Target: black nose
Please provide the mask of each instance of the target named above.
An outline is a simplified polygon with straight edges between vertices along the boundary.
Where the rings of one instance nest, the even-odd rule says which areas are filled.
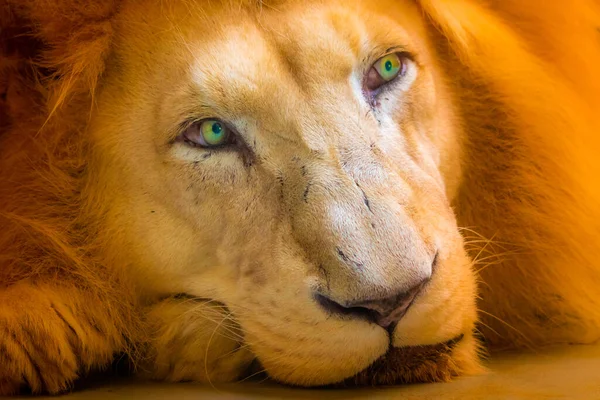
[[[426,280],[410,289],[387,298],[362,300],[343,303],[337,302],[326,296],[319,294],[315,295],[316,300],[324,310],[333,315],[364,319],[377,324],[386,329],[398,322],[403,318],[411,304],[428,280]]]

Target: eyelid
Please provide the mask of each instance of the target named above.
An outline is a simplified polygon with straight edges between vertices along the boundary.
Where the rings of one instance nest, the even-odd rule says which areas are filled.
[[[408,53],[408,51],[406,47],[401,45],[397,45],[389,48],[385,51],[383,57],[393,53]]]
[[[184,132],[195,123],[200,122],[206,118],[191,118],[185,119],[184,117],[183,122],[176,123],[175,127],[169,130],[169,139],[168,143],[171,145],[179,141]]]
[[[397,45],[398,46],[386,47],[380,47],[376,48],[365,58],[363,67],[368,71],[378,60],[391,54],[401,54],[407,57],[412,59],[412,55],[405,46]]]
[[[225,126],[233,132],[237,132],[231,125],[217,117],[209,117],[211,116],[203,117],[197,117],[195,116],[193,117],[184,118],[182,123],[181,121],[174,130],[174,132],[172,135],[173,139],[172,140],[173,142],[177,140],[183,133],[193,125],[208,120],[217,120],[224,124]]]

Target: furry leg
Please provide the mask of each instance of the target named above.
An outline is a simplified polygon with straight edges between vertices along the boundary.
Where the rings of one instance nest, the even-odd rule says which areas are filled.
[[[149,378],[173,382],[182,381],[192,381],[208,383],[230,382],[241,378],[251,365],[254,358],[244,340],[240,329],[232,318],[230,313],[223,305],[206,300],[198,300],[191,298],[169,298],[149,308],[147,315],[147,321],[153,332],[150,348],[150,356],[144,368],[143,375]]]
[[[46,392],[54,394],[68,390],[72,383],[81,373],[91,369],[104,366],[110,362],[115,352],[125,349],[125,341],[112,320],[116,317],[107,310],[105,305],[83,290],[70,286],[39,284],[25,281],[0,291],[0,395],[8,395],[18,393],[21,389],[28,388],[34,393]]]

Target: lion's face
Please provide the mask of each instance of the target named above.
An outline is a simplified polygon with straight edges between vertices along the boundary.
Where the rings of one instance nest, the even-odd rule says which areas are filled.
[[[463,335],[447,356],[464,359],[474,352],[475,282],[450,205],[460,180],[461,134],[443,79],[450,78],[436,64],[422,17],[413,2],[395,0],[350,2],[333,0],[314,3],[288,1],[260,6],[227,6],[212,2],[139,2],[125,7],[118,19],[118,37],[91,126],[97,157],[93,165],[98,193],[112,205],[107,227],[115,260],[131,270],[148,301],[181,292],[225,305],[243,332],[244,356],[229,359],[215,379],[234,379],[241,376],[255,357],[272,377],[287,383],[310,385],[336,383],[359,373],[395,348],[445,343]],[[209,336],[198,344],[198,354],[229,339]],[[222,358],[232,351],[223,344]]]

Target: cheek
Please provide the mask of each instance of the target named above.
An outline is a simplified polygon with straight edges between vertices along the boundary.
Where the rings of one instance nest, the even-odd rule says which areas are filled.
[[[420,98],[416,104],[424,105],[414,110],[418,117],[413,119],[421,123],[414,128],[423,134],[425,144],[429,146],[433,164],[438,171],[446,189],[446,194],[449,199],[453,199],[460,183],[462,173],[461,168],[461,161],[463,157],[464,133],[459,124],[459,119],[454,104],[458,103],[441,79],[436,74],[435,70],[429,78],[428,83],[423,85],[423,89],[419,93]]]
[[[405,93],[392,115],[393,127],[390,123],[381,125],[391,132],[396,128],[397,134],[391,136],[394,140],[393,144],[388,146],[396,158],[403,157],[401,161],[409,160],[415,164],[428,175],[445,186],[447,194],[454,194],[460,174],[461,138],[457,124],[458,119],[452,106],[452,100],[446,87],[436,74],[438,72],[427,69],[421,69],[418,77],[413,84],[411,90]],[[398,156],[397,144],[401,144],[402,155]]]
[[[242,157],[238,153],[231,151],[214,151],[210,152],[191,148],[184,145],[175,147],[167,160],[163,163],[165,168],[157,179],[163,185],[153,189],[156,196],[169,210],[171,214],[177,215],[187,223],[195,225],[196,229],[206,231],[219,231],[229,222],[241,217],[246,218],[251,213],[257,201],[265,196],[267,191],[251,168],[245,167]]]
[[[437,145],[437,141],[435,137],[437,134],[434,122],[429,116],[428,110],[424,109],[429,105],[423,105],[418,97],[411,94],[403,100],[393,115],[380,117],[380,126],[381,138],[378,144],[397,168],[407,171],[420,171],[417,173],[424,173],[435,179],[439,179],[439,170],[440,150]]]
[[[438,250],[438,261],[432,279],[425,290],[398,326],[394,334],[394,345],[398,347],[425,344],[439,343],[453,339],[458,332],[470,332],[476,319],[475,296],[476,286],[470,260],[464,251],[463,240],[457,228],[455,215],[450,207],[443,189],[431,176],[438,169],[431,173],[413,175],[414,182],[411,208],[411,216],[422,238]]]
[[[458,332],[472,332],[476,318],[476,281],[471,262],[464,249],[464,241],[458,230],[455,217],[443,193],[430,187],[416,189],[415,219],[422,235],[432,241],[438,250],[438,261],[432,279],[420,298],[409,311],[394,333],[394,345],[398,347],[422,344],[433,344],[453,339]]]
[[[394,333],[394,346],[398,347],[427,344],[433,344],[451,340],[460,332],[471,332],[474,328],[476,318],[476,280],[471,268],[471,262],[462,250],[459,243],[452,245],[452,240],[446,240],[446,248],[440,256],[439,264],[434,277],[421,297],[411,308]]]
[[[279,193],[276,186],[269,184],[252,171],[241,170],[232,182],[219,183],[212,180],[198,183],[194,192],[197,200],[191,208],[192,213],[190,217],[197,228],[198,236],[197,240],[205,249],[206,256],[222,267],[230,271],[236,280],[248,278],[259,283],[265,273],[257,265],[266,257],[270,257],[268,249],[274,247],[269,243],[274,243],[277,231],[282,222],[280,215]]]
[[[253,259],[262,250],[271,248],[265,241],[271,240],[269,227],[276,226],[278,207],[276,191],[238,161],[234,160],[230,163],[216,159],[212,162],[184,162],[177,160],[161,163],[155,168],[138,171],[135,177],[122,178],[129,182],[118,192],[125,193],[113,204],[109,225],[117,228],[117,234],[112,234],[110,247],[122,259],[135,259],[133,268],[139,268],[139,276],[145,276],[143,283],[150,292],[186,292],[203,297],[216,297],[222,299],[238,281],[244,258]]]

